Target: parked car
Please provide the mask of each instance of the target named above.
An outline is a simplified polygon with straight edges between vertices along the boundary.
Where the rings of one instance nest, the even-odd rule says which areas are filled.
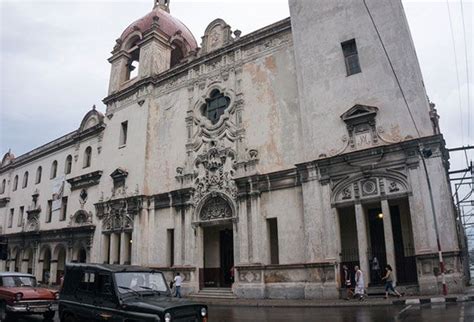
[[[52,320],[58,308],[58,299],[59,295],[57,291],[44,288],[39,286],[34,275],[15,272],[0,272],[0,321],[4,321],[8,318],[14,318],[23,315],[43,315],[45,320]]]
[[[143,321],[186,322],[208,322],[207,306],[189,301],[189,300],[172,297],[170,289],[162,272],[137,266],[112,265],[104,264],[71,264],[66,266],[64,280],[59,302],[59,314],[61,322],[97,321],[101,320],[135,322]]]

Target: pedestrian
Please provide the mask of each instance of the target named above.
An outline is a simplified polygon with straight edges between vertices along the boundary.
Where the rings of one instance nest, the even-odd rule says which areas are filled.
[[[390,265],[386,265],[385,269],[386,273],[382,280],[385,280],[385,299],[387,299],[389,290],[399,297],[403,296],[394,288],[393,283],[393,274],[392,269]]]
[[[44,282],[47,286],[49,283],[50,277],[50,273],[47,269],[47,271],[45,271],[44,276]]]
[[[372,282],[375,284],[379,284],[381,276],[380,271],[380,265],[378,260],[376,256],[374,256],[372,262],[371,268],[372,274]]]
[[[346,290],[346,296],[345,300],[348,300],[353,297],[354,294],[351,288],[352,288],[351,275],[349,270],[347,266],[345,265],[343,265],[344,283]]]
[[[234,282],[234,273],[235,275],[234,270],[234,266],[232,266],[230,270],[230,278],[232,285]]]
[[[175,278],[174,276],[175,293],[175,297],[181,298],[181,294],[180,292],[182,280],[182,277],[181,277],[179,272],[177,272]]]
[[[360,267],[356,266],[354,267],[355,275],[355,281],[356,285],[355,286],[355,295],[359,297],[357,298],[361,301],[364,300],[365,286],[364,278],[363,273],[359,268]]]

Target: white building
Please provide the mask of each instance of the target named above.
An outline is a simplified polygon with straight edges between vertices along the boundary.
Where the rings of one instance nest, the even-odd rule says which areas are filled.
[[[339,295],[341,266],[360,265],[370,286],[380,282],[372,270],[374,256],[382,266],[389,263],[406,291],[425,294],[437,293],[440,286],[435,225],[424,162],[431,182],[437,222],[447,270],[448,287],[452,293],[463,289],[463,277],[455,214],[447,175],[448,159],[434,106],[429,103],[407,23],[400,0],[330,1],[290,0],[291,17],[244,36],[218,18],[208,25],[200,45],[183,23],[169,14],[169,0],[157,0],[151,13],[132,23],[118,38],[110,58],[111,72],[105,115],[93,109],[84,117],[78,130],[19,157],[7,152],[0,167],[0,222],[4,239],[8,241],[9,255],[2,268],[34,272],[42,280],[44,271],[50,271],[54,283],[69,260],[143,265],[160,268],[170,275],[177,270],[184,276],[184,292],[194,294],[213,287],[226,287],[238,297],[257,298],[333,298]],[[421,149],[432,154],[423,161]]]

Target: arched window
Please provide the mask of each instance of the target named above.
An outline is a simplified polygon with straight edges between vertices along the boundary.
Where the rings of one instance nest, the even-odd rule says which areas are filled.
[[[22,188],[26,188],[28,184],[28,178],[29,174],[27,170],[24,174],[22,186]]]
[[[18,187],[18,176],[17,174],[14,178],[13,187],[13,191],[16,191]]]
[[[6,184],[6,180],[4,179],[3,178],[2,183],[0,189],[0,194],[3,194],[5,192]]]
[[[92,148],[90,146],[88,147],[87,147],[84,153],[83,169],[84,168],[90,167],[91,163]]]
[[[38,184],[41,182],[42,172],[42,167],[40,166],[37,168],[36,175],[35,183]]]
[[[70,155],[68,155],[66,159],[65,166],[65,174],[70,174],[72,169],[72,156]]]
[[[52,179],[56,178],[57,174],[57,170],[58,164],[56,160],[54,160],[52,164],[51,169],[50,178]]]
[[[137,44],[140,40],[140,37],[136,37],[130,41],[129,49],[128,48],[128,53],[130,57],[127,64],[127,69],[126,80],[134,79],[137,75],[138,77],[139,63],[140,49]]]
[[[171,59],[170,66],[171,68],[180,63],[184,56],[183,52],[180,46],[175,43],[173,43],[174,48],[172,49],[171,54]]]

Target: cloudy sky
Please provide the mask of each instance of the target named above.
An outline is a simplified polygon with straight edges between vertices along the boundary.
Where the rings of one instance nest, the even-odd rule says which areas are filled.
[[[0,70],[0,155],[4,154],[10,147],[17,156],[58,137],[76,129],[85,113],[95,104],[101,110],[105,110],[101,101],[106,95],[110,66],[107,60],[116,39],[131,22],[150,11],[154,0],[50,0],[46,1],[0,0]],[[461,16],[461,0],[403,0],[429,97],[437,106],[448,147],[455,147],[474,143],[474,103],[473,26],[474,0],[463,0],[465,36]],[[222,18],[235,29],[239,29],[245,34],[289,16],[287,0],[171,0],[171,13],[184,22],[199,40],[209,22],[218,17]],[[451,164],[454,169],[465,167],[464,155],[453,154]],[[466,71],[466,50],[470,76],[468,85]],[[467,95],[469,85],[471,94],[469,114]],[[452,30],[448,13],[448,3],[451,14]]]

